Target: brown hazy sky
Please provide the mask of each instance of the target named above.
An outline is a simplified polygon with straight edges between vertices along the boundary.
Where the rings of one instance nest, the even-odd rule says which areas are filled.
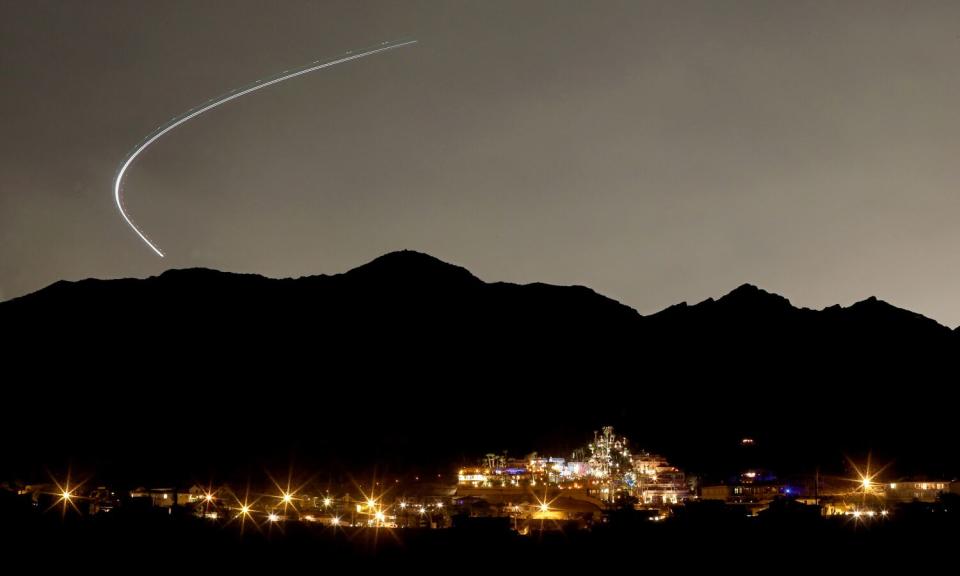
[[[0,298],[15,297],[62,278],[147,276],[171,267],[201,266],[282,276],[340,272],[393,249],[413,248],[465,266],[485,280],[584,284],[648,313],[674,303],[721,295],[744,281],[754,283],[808,307],[845,304],[873,295],[955,326],[960,323],[960,1],[939,1],[489,1],[382,2],[338,1],[177,2],[0,0]],[[126,151],[160,123],[213,96],[266,75],[350,49],[402,37],[416,37],[421,44],[298,78],[225,105],[172,132],[137,160],[125,183],[131,213],[170,256],[159,260],[123,223],[112,201],[111,180]]]

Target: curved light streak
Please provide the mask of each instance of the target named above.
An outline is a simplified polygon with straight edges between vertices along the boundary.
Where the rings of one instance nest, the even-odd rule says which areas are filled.
[[[302,75],[357,59],[417,43],[416,39],[396,42],[383,42],[379,46],[354,53],[348,51],[348,55],[321,63],[317,60],[305,66],[292,70],[287,70],[267,80],[258,80],[241,88],[233,90],[218,98],[209,100],[199,108],[195,108],[163,125],[152,133],[129,153],[120,166],[114,182],[114,195],[117,206],[122,216],[128,225],[151,250],[161,258],[165,255],[134,222],[124,207],[122,191],[122,181],[126,172],[133,162],[143,151],[160,138],[175,128],[218,106],[261,89]]]

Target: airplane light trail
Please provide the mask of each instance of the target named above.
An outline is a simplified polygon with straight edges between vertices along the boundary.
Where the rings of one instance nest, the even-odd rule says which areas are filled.
[[[161,259],[165,255],[134,222],[124,207],[122,191],[122,183],[125,173],[137,156],[157,140],[175,128],[220,105],[266,87],[306,74],[342,63],[417,43],[416,39],[398,42],[383,42],[377,47],[355,53],[347,51],[347,55],[322,63],[318,60],[300,68],[284,71],[279,75],[268,80],[258,80],[241,88],[233,90],[218,98],[209,100],[202,106],[192,109],[180,116],[173,119],[156,130],[130,152],[121,164],[114,182],[114,195],[117,206],[123,218],[130,227]]]

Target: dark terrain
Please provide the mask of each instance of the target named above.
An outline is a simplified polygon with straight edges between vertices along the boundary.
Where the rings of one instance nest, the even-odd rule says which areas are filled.
[[[868,451],[898,474],[956,475],[960,470],[956,408],[953,399],[960,334],[929,319],[872,298],[819,311],[795,308],[786,299],[746,284],[716,300],[676,305],[649,317],[587,288],[483,282],[466,270],[417,252],[391,253],[343,274],[282,280],[199,269],[171,270],[155,278],[59,282],[35,293],[0,304],[5,373],[3,477],[35,477],[48,467],[71,466],[117,480],[227,476],[291,463],[307,469],[365,469],[375,464],[383,471],[444,471],[489,452],[538,450],[563,455],[586,442],[601,425],[613,424],[639,446],[660,452],[693,473],[724,474],[742,465],[732,448],[744,435],[758,438],[755,461],[785,472],[843,468],[845,453],[861,458]]]

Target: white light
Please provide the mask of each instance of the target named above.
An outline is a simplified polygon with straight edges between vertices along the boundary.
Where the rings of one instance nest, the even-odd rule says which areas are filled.
[[[325,507],[328,506],[330,506],[332,502],[331,498],[327,497],[323,499],[323,503]]]
[[[331,520],[331,525],[334,526],[338,526],[340,523],[340,518],[338,517],[332,517]]]
[[[292,495],[288,493],[284,493],[282,497],[283,502],[287,504],[291,503],[293,499]]]
[[[278,515],[274,513],[270,513],[268,516],[268,521],[272,522],[276,522],[280,519]]]
[[[381,511],[377,511],[375,514],[375,519],[379,522],[383,522],[385,519],[385,514]]]
[[[280,82],[342,63],[417,43],[417,39],[401,43],[388,45],[356,54],[351,55],[284,75],[267,82],[256,81],[255,85],[238,92],[233,92],[198,109],[190,113],[162,128],[133,150],[122,163],[114,182],[114,194],[115,202],[123,218],[131,229],[160,257],[164,257],[164,253],[154,244],[147,237],[133,221],[128,214],[123,204],[121,190],[123,178],[127,170],[135,159],[148,147],[160,138],[175,128],[204,113],[225,103],[250,93]]]
[[[401,502],[400,504],[400,508],[402,509],[406,509],[407,507],[407,503],[405,502]]]

